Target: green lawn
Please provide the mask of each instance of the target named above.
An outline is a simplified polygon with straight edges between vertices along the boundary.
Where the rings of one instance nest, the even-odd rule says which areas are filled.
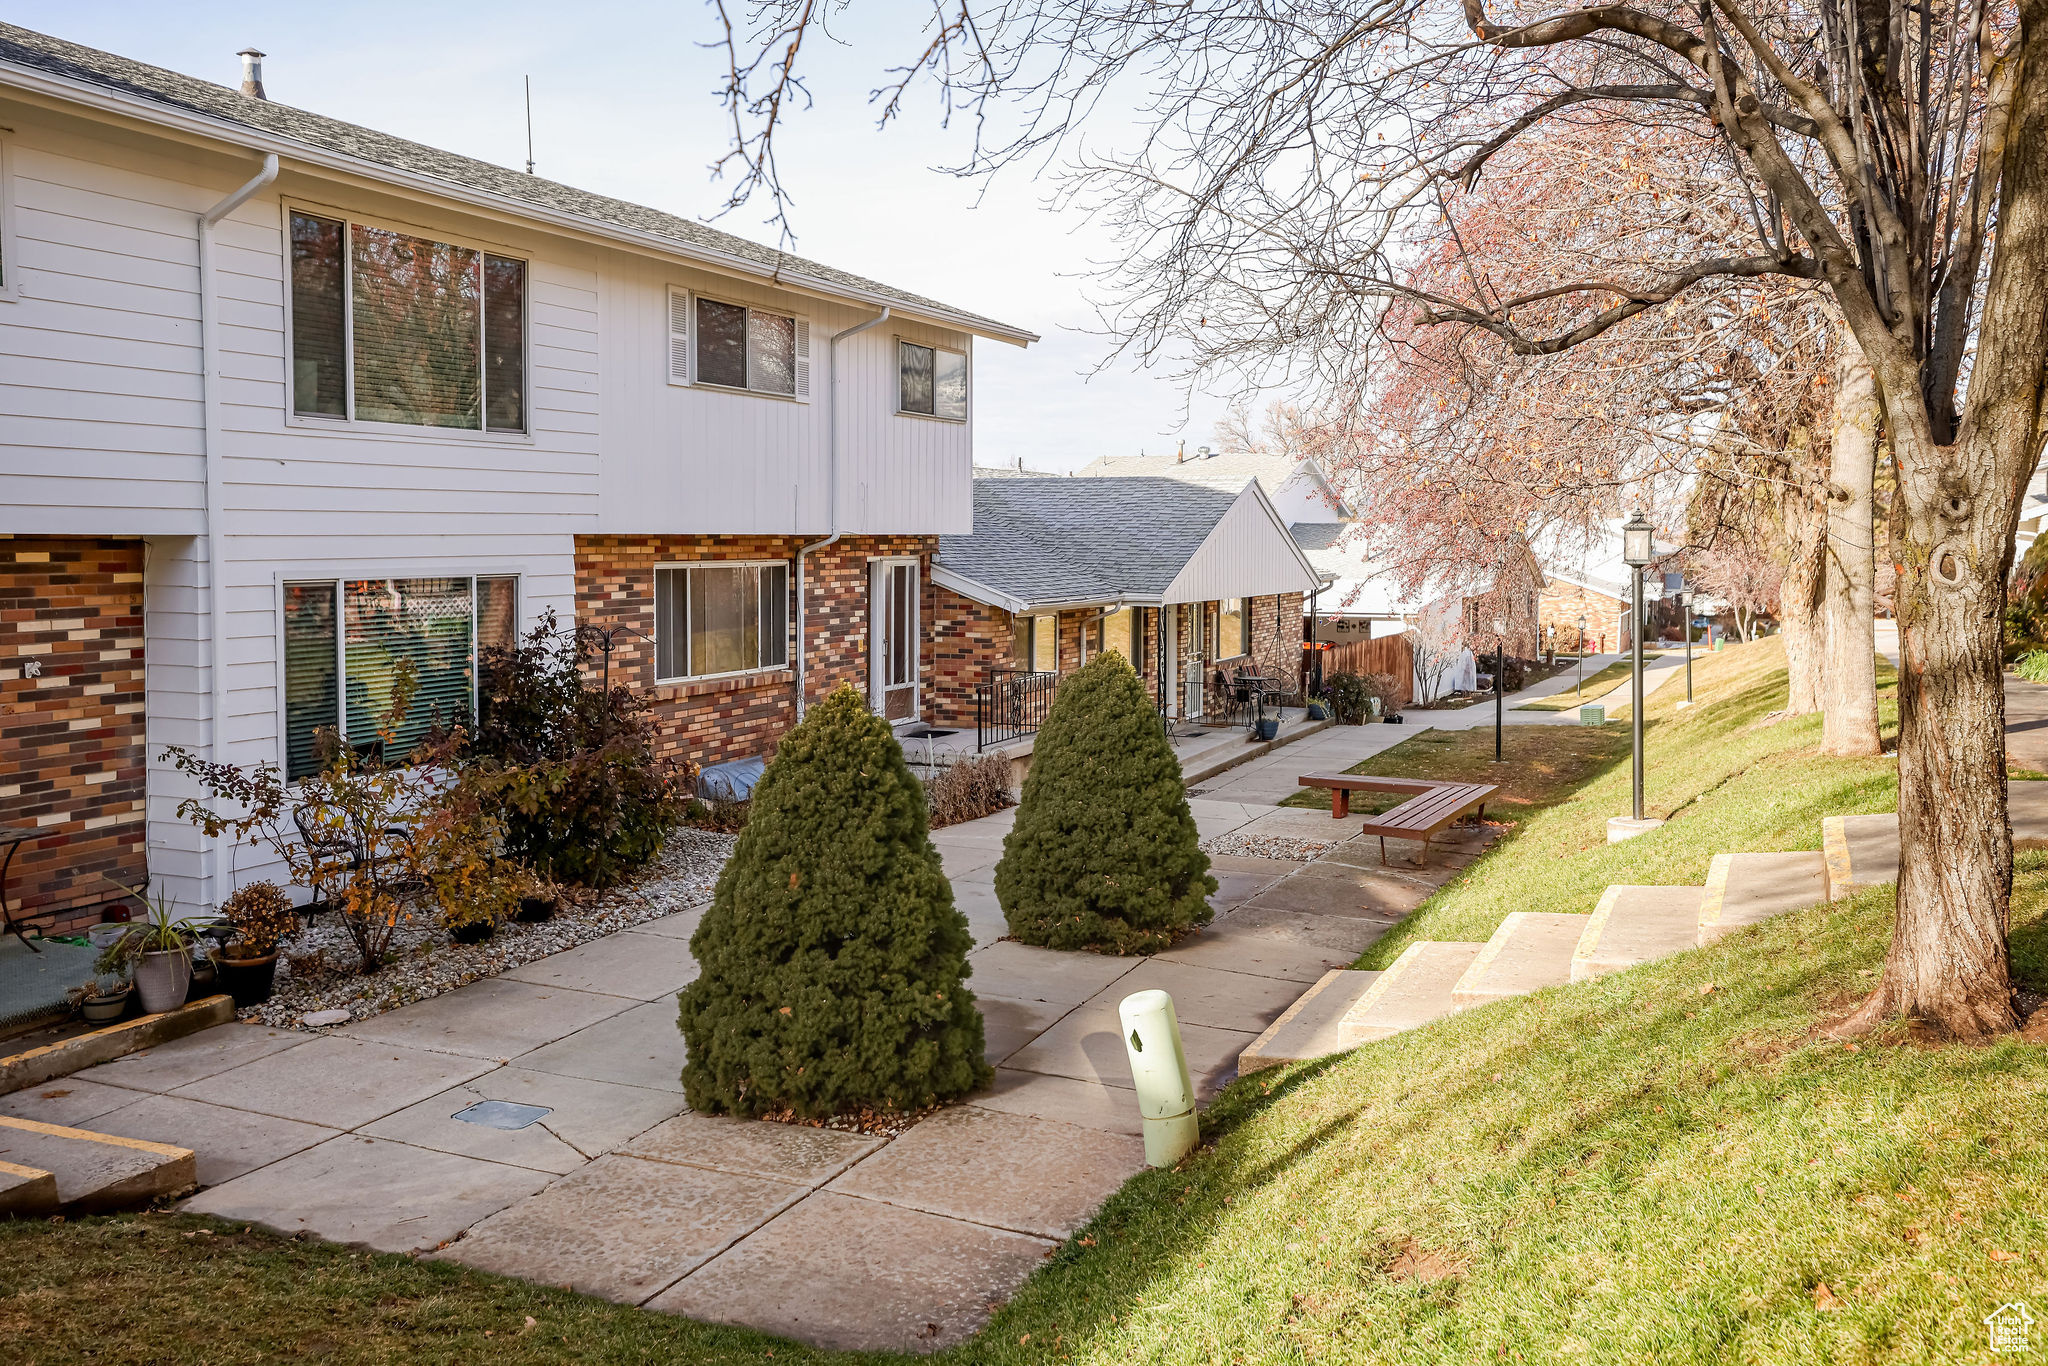
[[[1518,823],[1568,796],[1601,771],[1628,756],[1630,743],[1628,728],[1611,724],[1604,726],[1510,726],[1504,734],[1505,763],[1494,764],[1494,734],[1490,727],[1450,731],[1427,729],[1348,769],[1348,773],[1492,783],[1503,789],[1487,802],[1488,819]],[[1407,799],[1404,794],[1352,793],[1351,810],[1360,815],[1381,812]],[[1326,810],[1332,805],[1330,789],[1305,787],[1283,801],[1281,805]]]
[[[1632,671],[1632,666],[1625,662],[1618,662],[1604,667],[1585,679],[1582,693],[1575,689],[1541,700],[1524,704],[1521,709],[1539,711],[1562,711],[1575,708],[1583,703],[1597,700],[1627,681]]]
[[[1204,1117],[1205,1146],[1178,1168],[1137,1177],[1043,1267],[977,1340],[939,1358],[950,1366],[1142,1363],[1880,1363],[1988,1361],[1981,1318],[2008,1300],[2048,1305],[2048,1052],[2013,1039],[1988,1047],[1927,1046],[1893,1033],[1842,1045],[1819,1032],[1868,989],[1889,933],[1887,890],[1800,914],[1629,972],[1472,1011],[1339,1057],[1258,1074],[1229,1088]],[[826,1354],[442,1266],[159,1217],[0,1225],[0,1339],[9,1363],[356,1363],[818,1363]],[[1417,916],[1438,937],[1482,938],[1513,886],[1521,909],[1586,909],[1584,889],[1615,874],[1702,874],[1709,854],[1751,834],[1811,845],[1819,811],[1882,808],[1886,765],[1819,759],[1808,722],[1765,722],[1784,690],[1773,641],[1717,659],[1710,702],[1681,721],[1652,705],[1652,801],[1675,815],[1664,831],[1610,850],[1587,837],[1626,791],[1626,766],[1540,813]],[[2023,980],[2048,988],[2048,853],[2020,855],[2013,942]]]

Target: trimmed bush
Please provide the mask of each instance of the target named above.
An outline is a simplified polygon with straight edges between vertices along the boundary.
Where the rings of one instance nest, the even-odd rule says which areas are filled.
[[[981,1016],[966,986],[970,934],[929,837],[924,796],[887,722],[871,714],[859,692],[842,685],[785,735],[753,794],[750,814],[691,946],[703,973],[679,994],[679,1025],[689,1050],[681,1079],[693,1109],[752,1116],[789,1110],[813,1119],[860,1110],[913,1110],[963,1095],[988,1080]]]
[[[1088,949],[1119,954],[1156,952],[1212,917],[1207,898],[1217,887],[1202,853],[1178,764],[1164,735],[1157,711],[1140,681],[1120,655],[1105,653],[1063,680],[1035,743],[1019,813],[996,870],[995,888],[1012,936],[1023,942],[1059,949]]]

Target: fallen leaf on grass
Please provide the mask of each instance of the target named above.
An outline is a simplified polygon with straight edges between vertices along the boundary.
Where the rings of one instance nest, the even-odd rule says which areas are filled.
[[[1406,1279],[1429,1285],[1458,1275],[1458,1267],[1440,1253],[1420,1246],[1412,1238],[1403,1244],[1398,1256],[1386,1267],[1385,1274],[1394,1279]]]
[[[1988,1250],[1988,1257],[1995,1262],[2006,1262],[2016,1259],[2018,1254],[1993,1247]]]
[[[1817,1310],[1829,1311],[1838,1309],[1842,1307],[1841,1301],[1834,1293],[1825,1282],[1817,1284],[1814,1293],[1814,1302]]]

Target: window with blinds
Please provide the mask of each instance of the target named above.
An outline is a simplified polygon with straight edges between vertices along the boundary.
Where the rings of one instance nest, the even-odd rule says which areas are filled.
[[[655,571],[656,681],[669,682],[786,667],[788,663],[789,581],[786,562],[752,564],[707,564],[659,568]]]
[[[328,740],[395,763],[405,760],[434,727],[470,724],[475,712],[478,650],[513,644],[517,627],[517,577],[463,577],[421,576],[295,582],[284,585],[286,779],[296,782],[319,771],[330,752]],[[403,717],[396,718],[388,736],[382,733],[393,709],[396,678],[402,661],[411,663],[419,685]]]
[[[428,427],[515,433],[525,431],[526,262],[371,225],[296,211],[290,215],[290,279],[293,412],[305,416]]]

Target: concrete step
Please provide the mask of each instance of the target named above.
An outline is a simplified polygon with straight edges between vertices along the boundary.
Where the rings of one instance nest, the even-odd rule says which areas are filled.
[[[1340,1037],[1345,1016],[1382,974],[1378,971],[1335,969],[1326,973],[1241,1053],[1238,1068],[1240,1076],[1263,1068],[1332,1055],[1346,1048]]]
[[[1453,1009],[1461,1010],[1570,982],[1573,954],[1591,917],[1586,914],[1510,912],[1451,989]]]
[[[55,1178],[51,1173],[16,1163],[0,1161],[0,1217],[46,1217],[57,1212],[59,1203]]]
[[[1698,945],[1700,907],[1705,891],[1703,887],[1611,885],[1606,889],[1581,934],[1571,960],[1570,979],[1575,982],[1589,980]]]
[[[1823,852],[1829,900],[1842,900],[1868,888],[1896,881],[1899,867],[1899,829],[1897,812],[1843,817],[1828,817],[1823,820]]]
[[[1713,858],[1698,917],[1698,941],[1708,944],[1727,934],[1785,912],[1826,902],[1828,885],[1824,856],[1820,851],[1805,852],[1716,854]]]
[[[137,1206],[158,1198],[186,1193],[196,1185],[195,1154],[189,1149],[0,1115],[0,1163],[53,1177],[56,1209],[66,1213],[94,1213]]]
[[[1347,1048],[1405,1031],[1452,1013],[1452,988],[1486,945],[1478,943],[1452,942],[1420,942],[1410,945],[1379,977],[1346,1013],[1338,1031],[1340,1046]]]

